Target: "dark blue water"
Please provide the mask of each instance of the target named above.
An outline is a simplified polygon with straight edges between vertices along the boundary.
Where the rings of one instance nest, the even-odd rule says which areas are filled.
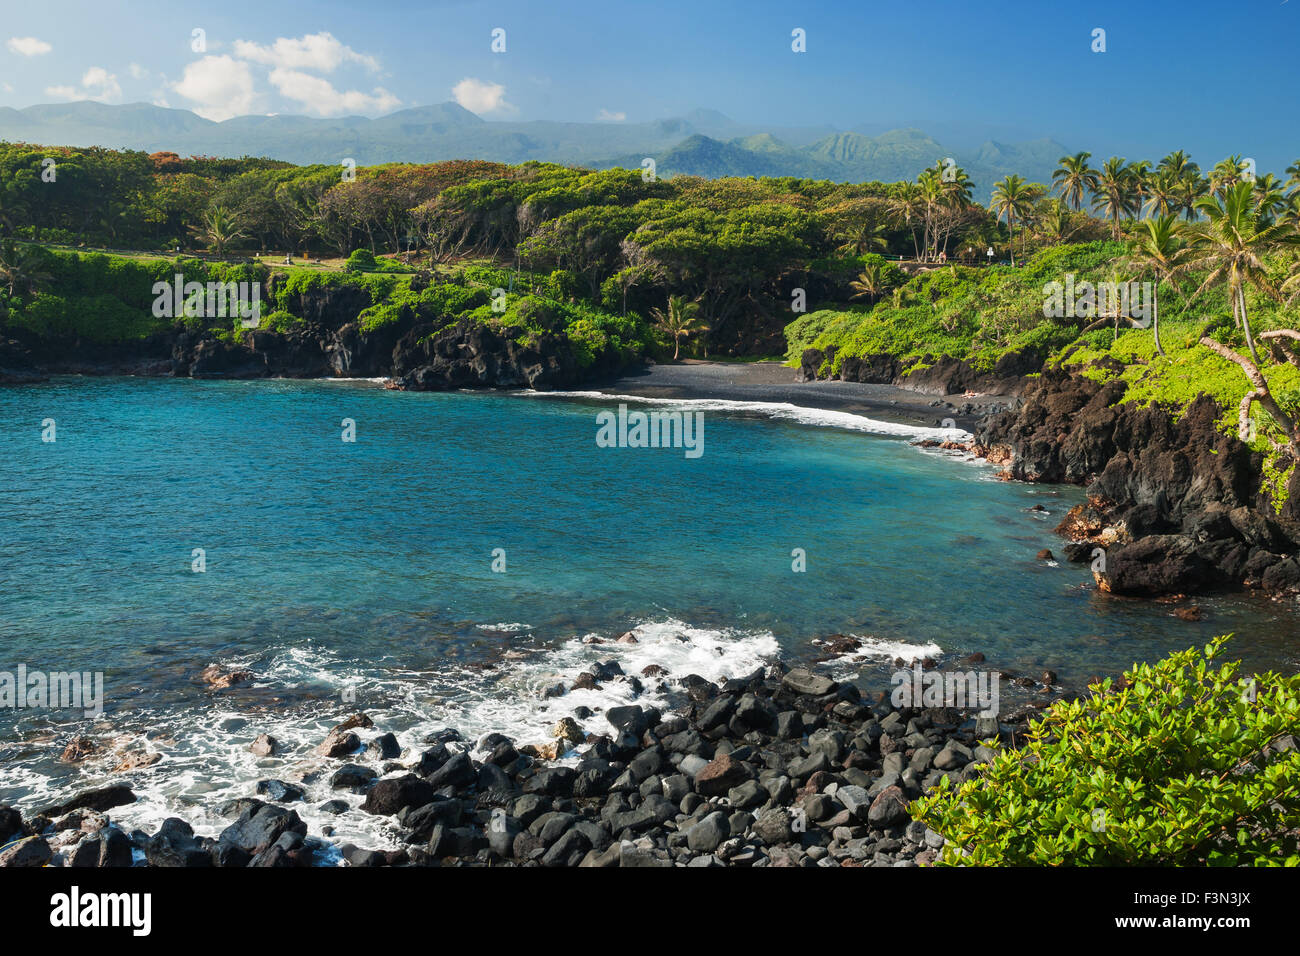
[[[578,639],[641,627],[642,644],[599,651],[720,677],[776,653],[806,660],[816,638],[843,632],[868,638],[872,653],[850,663],[865,684],[887,685],[887,661],[899,653],[986,654],[990,665],[1034,673],[1049,665],[1067,686],[1236,630],[1235,652],[1256,667],[1297,668],[1297,618],[1289,608],[1247,599],[1209,599],[1204,623],[1178,621],[1168,605],[1114,599],[1093,590],[1086,567],[1036,561],[1039,548],[1061,549],[1052,529],[1080,492],[996,481],[990,468],[919,450],[901,437],[816,424],[836,417],[786,412],[785,418],[704,404],[706,453],[692,461],[679,449],[597,448],[595,415],[618,401],[497,394],[435,394],[386,391],[370,383],[67,379],[44,385],[0,389],[0,666],[104,671],[108,696],[101,735],[153,734],[167,758],[145,774],[172,805],[200,799],[220,767],[231,788],[267,767],[224,753],[272,722],[286,735],[293,719],[307,742],[339,712],[341,687],[400,727],[464,723],[471,729],[536,730],[575,705],[538,702],[537,686],[597,653]],[[37,799],[112,769],[54,766],[48,756],[90,723],[74,715],[0,711],[0,798]],[[193,678],[212,662],[248,665],[260,678],[251,690],[215,696]],[[356,443],[340,440],[344,418],[356,421]],[[56,420],[57,441],[41,441],[44,419]],[[792,549],[806,552],[806,573],[792,571]],[[192,571],[192,552],[205,551],[206,571]]]

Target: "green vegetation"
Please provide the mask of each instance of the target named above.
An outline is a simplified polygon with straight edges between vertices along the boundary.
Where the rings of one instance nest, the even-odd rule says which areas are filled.
[[[1254,866],[1300,866],[1300,752],[1292,735],[1300,721],[1300,677],[1268,673],[1245,679],[1239,676],[1240,663],[1216,663],[1228,637],[1219,637],[1200,651],[1191,648],[1151,665],[1138,663],[1117,686],[1107,679],[1090,698],[1057,702],[1032,726],[1024,747],[1000,751],[978,777],[952,789],[945,778],[939,791],[911,804],[912,815],[948,838],[939,865]]]

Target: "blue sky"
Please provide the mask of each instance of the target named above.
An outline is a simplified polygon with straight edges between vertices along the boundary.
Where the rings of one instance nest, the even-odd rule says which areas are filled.
[[[294,3],[236,0],[214,3],[64,1],[9,5],[0,31],[0,105],[17,107],[83,98],[187,107],[216,119],[239,113],[374,114],[455,99],[489,119],[639,122],[709,107],[740,121],[769,127],[829,125],[875,131],[902,126],[921,127],[946,143],[1052,137],[1070,147],[1156,159],[1172,148],[1187,147],[1204,167],[1232,152],[1255,158],[1260,169],[1279,169],[1300,156],[1300,0],[1063,3],[1056,0],[1029,2],[758,2],[657,0],[651,3],[440,0]],[[806,30],[807,53],[791,52],[791,30]],[[506,30],[506,53],[491,52],[492,29]],[[191,50],[193,29],[205,30],[206,50]],[[1091,51],[1096,28],[1105,30],[1106,52]]]

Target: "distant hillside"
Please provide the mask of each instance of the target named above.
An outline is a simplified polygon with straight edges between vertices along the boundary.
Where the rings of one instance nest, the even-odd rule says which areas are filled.
[[[265,156],[297,163],[336,163],[348,157],[363,165],[397,161],[425,162],[461,158],[515,163],[536,160],[604,167],[616,165],[637,168],[645,157],[654,157],[660,175],[817,177],[840,181],[891,181],[914,178],[923,168],[951,155],[975,180],[978,198],[986,198],[994,181],[1014,171],[1033,181],[1048,182],[1057,159],[1070,150],[1051,140],[1007,144],[987,142],[974,153],[951,150],[920,130],[900,129],[873,136],[821,127],[761,129],[736,122],[713,110],[695,110],[685,116],[644,123],[489,122],[452,102],[407,109],[374,119],[358,116],[324,119],[290,115],[244,116],[216,123],[185,110],[138,104],[111,106],[90,101],[0,110],[0,139],[53,145],[102,146],[218,156]]]

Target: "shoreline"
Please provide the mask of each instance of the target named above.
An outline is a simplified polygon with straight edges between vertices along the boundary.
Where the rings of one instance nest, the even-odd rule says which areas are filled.
[[[554,725],[551,744],[520,743],[496,732],[468,741],[454,728],[403,741],[359,711],[339,722],[311,752],[334,792],[365,796],[359,810],[384,819],[400,833],[398,849],[369,849],[335,841],[329,825],[312,834],[295,810],[306,797],[302,787],[279,780],[262,780],[253,795],[224,802],[218,813],[230,823],[215,837],[199,837],[181,817],[168,817],[154,831],[126,831],[112,822],[112,810],[138,800],[126,782],[98,787],[32,815],[0,807],[0,865],[256,867],[459,865],[558,866],[916,866],[935,861],[943,838],[908,816],[907,806],[948,776],[953,784],[968,779],[993,756],[979,741],[995,735],[1010,744],[1042,702],[1031,701],[993,719],[952,707],[895,706],[887,690],[865,697],[853,686],[800,667],[788,668],[779,658],[748,675],[712,682],[695,675],[624,674],[616,658],[591,665],[581,680],[634,684],[665,675],[675,682],[668,709],[634,703],[595,711],[581,706]],[[282,756],[280,742],[263,734],[251,747]],[[979,668],[983,656],[975,654],[954,665]]]
[[[837,380],[797,381],[798,370],[777,362],[732,363],[689,360],[676,363],[651,365],[590,387],[594,391],[656,399],[687,399],[789,404],[805,408],[849,413],[916,427],[937,428],[945,418],[951,418],[959,428],[969,431],[986,415],[1017,405],[1018,398],[1002,395],[936,395],[890,385],[847,382]]]

